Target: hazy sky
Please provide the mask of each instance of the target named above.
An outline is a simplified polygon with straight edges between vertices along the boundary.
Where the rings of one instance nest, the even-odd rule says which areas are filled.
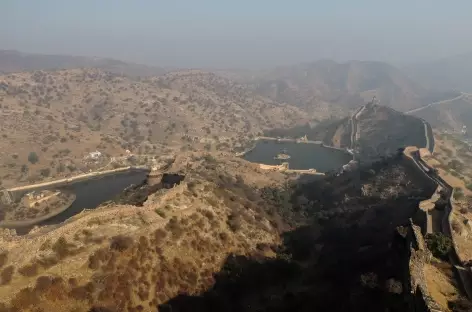
[[[256,66],[260,67],[309,61],[324,58],[339,60],[357,59],[368,60],[386,60],[394,62],[425,60],[472,51],[472,1],[401,0],[392,1],[376,0],[317,1],[313,0],[126,0],[0,0],[0,49],[13,49],[30,52],[112,57],[142,63],[166,66],[217,67]]]

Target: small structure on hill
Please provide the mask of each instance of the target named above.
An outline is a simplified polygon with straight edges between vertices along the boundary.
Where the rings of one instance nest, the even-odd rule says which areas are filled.
[[[348,164],[343,165],[341,169],[341,173],[355,170],[358,166],[358,162],[354,160],[350,160]]]
[[[88,159],[97,160],[102,156],[102,153],[98,151],[94,151],[96,152],[90,152],[88,156],[87,157]]]
[[[278,155],[274,157],[274,159],[281,160],[287,160],[291,158],[291,156],[287,154],[287,150],[285,148],[282,153],[276,154]]]
[[[282,153],[278,154],[278,155],[274,157],[274,159],[281,160],[286,160],[290,159],[290,155]]]
[[[298,140],[301,141],[308,141],[307,135],[305,134],[304,136],[299,138]]]

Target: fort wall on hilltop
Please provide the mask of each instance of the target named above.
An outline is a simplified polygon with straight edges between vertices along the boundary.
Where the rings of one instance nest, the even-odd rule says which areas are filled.
[[[469,299],[472,298],[472,274],[470,268],[463,268],[464,260],[460,259],[457,245],[452,234],[452,213],[453,209],[458,209],[454,203],[454,190],[440,175],[436,170],[427,164],[422,157],[423,156],[419,149],[415,147],[406,147],[403,154],[417,170],[418,174],[425,176],[442,188],[447,199],[441,223],[441,233],[451,238],[452,245],[452,249],[449,253],[449,261],[455,270],[459,279],[460,285]],[[411,283],[411,292],[415,294],[415,300],[420,305],[420,301],[424,302],[424,308],[417,311],[441,311],[430,295],[428,289],[424,276],[423,266],[429,262],[430,256],[424,248],[425,245],[423,236],[424,230],[420,232],[419,227],[411,223],[409,227],[413,235],[409,238],[412,246],[410,257],[410,263],[409,268]],[[421,227],[429,228],[433,226],[428,222],[432,222],[432,218],[426,218],[426,222],[420,223]]]

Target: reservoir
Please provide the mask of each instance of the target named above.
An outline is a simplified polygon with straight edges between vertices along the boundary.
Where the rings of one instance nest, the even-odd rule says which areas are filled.
[[[80,181],[59,189],[72,192],[76,195],[76,199],[69,208],[55,216],[36,225],[38,226],[51,225],[61,223],[73,216],[79,213],[85,209],[91,209],[95,208],[104,202],[111,200],[118,196],[124,189],[133,184],[136,185],[143,183],[147,178],[148,171],[144,170],[137,170],[128,172],[118,173],[84,181]],[[32,226],[28,227],[22,228],[16,228],[16,230],[19,235],[28,233]]]
[[[244,155],[244,159],[251,162],[272,165],[278,165],[284,162],[288,162],[290,169],[300,169],[304,170],[312,168],[319,172],[327,172],[331,170],[337,170],[349,162],[353,158],[351,154],[343,150],[331,148],[316,144],[312,144],[291,142],[280,142],[269,140],[261,140],[256,143],[255,148]],[[282,160],[276,159],[276,155],[284,153],[291,157],[286,160]]]

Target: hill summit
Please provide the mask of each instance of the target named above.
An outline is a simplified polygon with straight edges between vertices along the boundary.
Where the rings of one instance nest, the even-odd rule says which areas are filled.
[[[322,141],[326,145],[353,150],[361,160],[373,160],[397,153],[398,149],[408,146],[414,146],[432,149],[434,145],[434,140],[431,127],[428,123],[419,118],[402,113],[386,106],[380,105],[374,100],[358,108],[351,116],[340,119],[333,119],[324,121],[313,127],[308,123],[304,125],[295,127],[288,129],[274,129],[266,132],[267,136],[299,138],[306,136],[308,140]]]

